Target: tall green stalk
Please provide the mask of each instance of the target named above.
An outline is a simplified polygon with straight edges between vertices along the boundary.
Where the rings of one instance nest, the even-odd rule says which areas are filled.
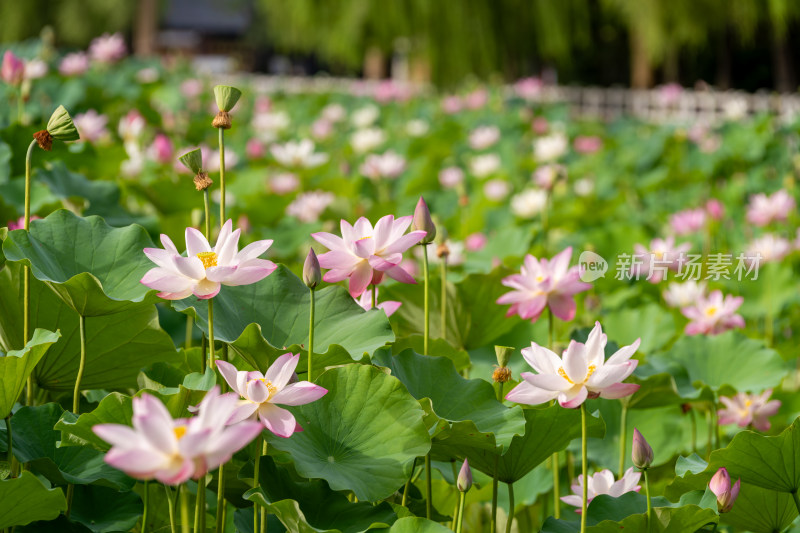
[[[253,489],[257,488],[259,484],[260,462],[262,445],[264,441],[262,432],[258,437],[256,441],[256,446],[254,468],[254,472]],[[258,528],[259,506],[254,503],[253,514],[253,532],[258,533]]]
[[[225,156],[224,133],[224,128],[218,128],[219,136],[220,169],[220,228],[224,225],[226,218],[225,206],[226,196],[225,169]]]
[[[30,144],[26,152],[25,169],[24,213],[24,230],[29,232],[31,215],[30,208],[32,152],[38,141],[34,139]],[[23,265],[23,346],[28,342],[30,333],[30,269],[28,265]],[[26,405],[30,406],[33,405],[34,395],[33,376],[32,372],[27,379],[26,398]]]
[[[85,317],[79,314],[80,356],[80,361],[75,383],[73,399],[73,412],[75,415],[79,415],[80,392],[81,388],[81,383],[84,372],[86,359],[86,344]]]
[[[198,479],[198,487],[196,500],[194,525],[196,531],[206,531],[206,495],[205,491],[207,474]]]
[[[586,404],[585,402],[581,404],[581,431],[582,475],[583,475],[582,498],[581,529],[580,529],[581,533],[585,533],[586,527],[588,488],[588,465],[587,442],[587,431]]]
[[[492,494],[492,505],[490,525],[490,531],[494,533],[496,531],[497,519],[498,490],[498,479],[499,455],[495,455],[495,462],[493,475]]]
[[[171,533],[177,533],[177,530],[175,514],[175,499],[172,494],[171,490],[167,484],[163,484],[165,489],[168,507],[168,511],[170,524],[170,529]]]
[[[5,422],[7,437],[7,463],[8,461],[10,472],[11,470],[10,477],[12,478],[16,477],[13,466],[14,461],[13,448],[12,443],[13,445],[12,431],[10,422],[11,418],[11,413],[5,418]]]
[[[506,528],[505,532],[510,533],[514,518],[515,504],[514,496],[513,483],[508,483],[509,508],[508,517],[506,524]]]
[[[211,226],[210,205],[210,201],[208,189],[207,188],[203,191],[204,195],[204,210],[205,214],[204,218],[205,234],[206,239],[210,242],[211,236]]]
[[[427,249],[427,245],[422,245],[423,253],[423,264],[424,286],[424,344],[423,346],[424,356],[429,354],[429,315],[429,266]]]
[[[463,519],[464,514],[465,500],[466,492],[460,492],[458,507],[458,513],[457,520],[456,533],[462,533]]]
[[[623,477],[625,470],[625,461],[627,446],[627,419],[628,407],[626,398],[621,400],[622,407],[620,421],[620,441],[619,462],[618,479]]]
[[[652,511],[651,500],[647,470],[648,470],[646,467],[643,471],[646,492],[647,504],[647,531],[650,532],[652,525]]]
[[[447,297],[447,255],[443,255],[441,258],[441,285],[442,283],[441,292],[441,325],[440,334],[441,338],[446,338],[446,319]]]
[[[260,510],[260,529],[258,533],[266,533],[267,529],[267,510],[264,506]],[[267,454],[267,449],[268,445],[266,440],[263,440],[261,451],[261,455],[263,456]]]
[[[560,468],[558,452],[555,452],[551,457],[551,462],[553,473],[553,486],[554,516],[556,519],[560,519]],[[554,317],[551,309],[548,305],[548,349],[555,351],[554,340]]]
[[[308,352],[308,380],[313,382],[312,359],[313,359],[314,337],[315,313],[315,292],[314,288],[310,288],[310,306],[309,329]]]
[[[224,478],[224,463],[219,466],[218,475],[217,507],[216,512],[216,533],[224,533],[224,509],[226,504],[224,496],[224,485],[225,487]]]
[[[141,529],[141,533],[146,533],[147,531],[148,510],[149,506],[149,489],[148,482],[146,479],[144,482],[143,505],[142,524]]]
[[[426,518],[430,520],[432,516],[432,477],[431,458],[429,452],[425,457],[426,483]]]
[[[412,464],[411,472],[407,481],[404,487],[401,502],[401,506],[405,507],[407,500],[408,490],[413,478],[416,467],[417,458],[415,458]]]
[[[178,487],[177,491],[180,504],[181,520],[181,527],[182,533],[190,533],[191,529],[189,515],[189,492],[187,486],[183,485]]]
[[[208,298],[208,329],[209,333],[208,348],[208,364],[213,370],[215,367],[214,363],[216,359],[215,353],[214,340],[213,315],[213,298]]]

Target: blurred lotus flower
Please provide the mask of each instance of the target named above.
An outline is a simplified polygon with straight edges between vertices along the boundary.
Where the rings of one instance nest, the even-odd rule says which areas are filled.
[[[136,79],[139,83],[144,84],[149,84],[154,83],[159,80],[160,74],[157,68],[153,67],[147,67],[139,70],[136,74]]]
[[[320,216],[335,199],[334,194],[330,192],[317,190],[300,194],[286,207],[286,215],[292,216],[305,223],[312,223],[318,221]]]
[[[222,284],[232,286],[252,284],[259,281],[273,272],[277,266],[270,261],[257,258],[271,246],[273,240],[262,240],[252,243],[238,252],[238,243],[241,230],[232,231],[232,223],[229,219],[223,226],[215,246],[212,248],[202,233],[194,228],[186,228],[185,235],[187,250],[187,257],[182,257],[170,239],[164,233],[160,237],[165,249],[147,248],[143,251],[157,266],[146,273],[140,283],[161,292],[157,296],[170,300],[177,300],[185,298],[192,294],[201,299],[213,298],[219,291]]]
[[[483,88],[478,88],[469,93],[464,99],[464,103],[467,108],[473,110],[479,109],[483,107],[487,104],[488,100],[488,91]]]
[[[360,171],[363,175],[373,180],[381,178],[393,179],[398,177],[406,169],[406,160],[394,151],[390,150],[381,155],[375,154],[368,155],[361,167]]]
[[[118,132],[121,138],[125,141],[134,141],[140,138],[146,125],[145,119],[138,110],[132,108],[120,121],[118,127]]]
[[[600,150],[603,145],[603,140],[596,136],[577,136],[573,142],[573,147],[576,152],[583,154],[591,154]]]
[[[89,49],[89,54],[92,60],[101,63],[108,64],[113,63],[121,59],[127,54],[127,50],[125,42],[121,34],[117,33],[111,34],[105,33],[91,42]]]
[[[259,112],[253,115],[251,122],[251,126],[261,140],[265,142],[270,142],[274,140],[278,133],[288,128],[291,122],[289,115],[285,111],[279,110],[280,111],[263,112]]]
[[[532,121],[531,128],[535,134],[540,135],[545,135],[549,130],[549,124],[548,120],[544,117],[537,117]]]
[[[274,175],[269,181],[269,187],[272,192],[279,195],[284,195],[296,191],[300,184],[300,181],[294,173],[284,172]]]
[[[384,311],[387,317],[388,317],[398,310],[402,303],[397,301],[384,301],[378,303],[376,307]],[[355,299],[357,304],[366,311],[372,310],[372,295],[371,291],[366,291],[361,294],[361,296]],[[379,293],[376,286],[376,301]]]
[[[173,420],[166,408],[159,400],[148,394],[133,398],[133,427],[119,424],[97,424],[92,429],[96,435],[113,445],[104,458],[107,463],[135,478],[144,480],[155,479],[165,484],[176,485],[191,479],[198,479],[209,471],[230,460],[233,454],[244,447],[262,431],[261,425],[255,422],[236,423],[230,419],[237,413],[238,401],[234,394],[219,395],[219,387],[215,386],[206,395],[198,407],[198,414],[194,418]]]
[[[369,128],[367,129],[360,129],[353,133],[350,140],[351,145],[356,153],[364,153],[372,150],[383,144],[386,140],[386,136],[382,129],[376,128]]]
[[[289,438],[295,431],[303,431],[290,411],[277,406],[278,404],[292,406],[303,405],[317,400],[327,393],[326,389],[307,381],[290,382],[299,360],[300,356],[287,353],[277,358],[264,375],[257,371],[238,371],[232,364],[219,360],[216,363],[221,374],[232,390],[243,398],[233,420],[258,419],[265,428],[280,437]]]
[[[546,190],[542,189],[528,189],[511,197],[511,211],[518,217],[525,219],[529,219],[534,217],[545,209],[547,204],[548,194]]]
[[[157,134],[148,152],[151,159],[163,165],[169,164],[172,162],[174,153],[173,145],[169,137],[163,134]]]
[[[211,172],[217,172],[220,168],[220,163],[219,150],[208,151],[207,147],[201,146],[203,150],[203,157],[204,161],[207,161],[207,170]],[[234,168],[239,162],[239,155],[231,148],[225,145],[225,159],[226,169]]]
[[[483,150],[495,144],[500,138],[500,130],[495,126],[479,126],[470,133],[469,138],[469,144],[472,149],[477,150]]]
[[[3,56],[2,64],[0,67],[0,77],[6,84],[13,85],[18,85],[22,83],[25,71],[25,65],[24,61],[9,50],[6,50]]]
[[[576,195],[583,197],[589,196],[594,190],[594,180],[587,178],[582,178],[575,181],[574,184],[573,189]]]
[[[566,153],[568,149],[568,139],[563,133],[557,132],[550,135],[538,138],[534,142],[534,158],[539,163],[545,163],[556,160]]]
[[[17,221],[12,220],[7,222],[7,227],[9,231],[20,229],[24,229],[24,225],[25,217],[23,216],[16,220]],[[30,217],[31,221],[40,219],[40,217],[34,215]]]
[[[314,142],[309,139],[304,139],[298,142],[290,141],[283,145],[272,145],[271,152],[274,158],[282,165],[291,168],[314,168],[320,166],[328,161],[328,155],[324,153],[314,153],[315,147]]]
[[[778,262],[791,252],[792,246],[788,240],[782,237],[770,233],[766,233],[755,239],[748,244],[744,255],[752,260],[756,260],[760,263]]]
[[[24,73],[24,79],[29,80],[39,79],[45,76],[49,69],[47,63],[40,59],[36,58],[25,62]]]
[[[429,261],[433,264],[439,264],[441,260],[440,252],[445,250],[442,247],[446,248],[447,256],[447,262],[448,266],[457,266],[463,264],[465,260],[465,246],[464,242],[458,241],[447,240],[437,246],[437,253],[433,254],[429,254]],[[422,258],[423,252],[420,247],[414,250],[414,255],[420,259]]]
[[[439,174],[439,181],[443,188],[454,188],[463,183],[464,177],[464,172],[458,167],[453,166],[442,169]]]
[[[74,117],[73,121],[80,135],[80,140],[92,143],[95,143],[107,140],[110,134],[106,127],[108,122],[108,116],[99,113],[92,108],[86,112],[78,114]]]
[[[474,156],[469,161],[469,168],[472,175],[479,179],[483,179],[497,172],[501,166],[501,161],[499,156],[493,153]]]
[[[263,142],[256,138],[251,138],[247,141],[245,153],[249,160],[256,160],[264,158],[266,154],[266,147]]]
[[[263,94],[257,96],[254,105],[254,109],[256,113],[267,113],[271,111],[273,104],[271,98],[267,95]]]
[[[340,122],[346,117],[347,113],[345,108],[341,104],[335,103],[331,103],[324,107],[321,114],[324,119],[332,123]]]
[[[737,480],[735,484],[731,487],[731,480],[728,472],[726,468],[722,467],[715,474],[709,482],[709,487],[713,493],[717,496],[718,511],[723,514],[730,511],[739,495],[740,487],[740,480]]]
[[[486,235],[482,233],[474,233],[465,238],[465,245],[467,250],[471,252],[476,252],[481,250],[485,247],[488,242]]]
[[[461,492],[465,492],[469,491],[473,483],[473,479],[472,472],[469,466],[468,460],[465,458],[459,473],[457,477],[456,482],[457,489]]]
[[[677,83],[668,83],[658,87],[658,98],[663,106],[673,106],[678,102],[683,91],[683,89],[681,85]]]
[[[59,71],[62,76],[79,76],[85,73],[89,67],[89,58],[84,52],[76,52],[74,53],[70,53],[64,56],[59,65]]]
[[[500,179],[493,179],[488,181],[484,184],[483,191],[486,198],[492,201],[499,202],[505,199],[511,191],[511,186],[507,181]]]
[[[515,94],[521,98],[529,101],[537,99],[540,95],[543,87],[543,83],[541,79],[534,77],[528,77],[517,81],[514,85]]]
[[[639,361],[630,359],[640,345],[640,338],[630,345],[622,347],[605,361],[605,348],[607,339],[598,321],[590,333],[585,344],[572,340],[560,359],[553,351],[532,342],[531,347],[522,349],[522,356],[537,373],[522,372],[521,376],[524,380],[506,395],[506,399],[521,404],[536,405],[556,399],[561,406],[567,408],[577,408],[588,398],[596,398],[617,399],[629,396],[637,391],[641,385],[621,382],[633,373]]]
[[[592,285],[580,281],[580,269],[577,265],[569,268],[573,248],[568,247],[550,260],[546,259],[537,260],[533,255],[526,255],[520,274],[514,274],[503,279],[502,284],[515,290],[498,298],[497,303],[502,305],[511,304],[506,316],[517,314],[524,320],[536,321],[548,304],[555,315],[562,320],[568,321],[573,319],[576,311],[576,306],[573,295],[590,289]]]
[[[566,169],[563,165],[557,164],[547,164],[539,167],[535,170],[532,176],[532,181],[540,187],[544,189],[551,190],[559,176],[566,176]]]
[[[651,241],[649,249],[639,243],[635,244],[633,258],[634,263],[631,267],[631,273],[638,279],[644,277],[652,283],[659,283],[666,275],[666,270],[678,271],[681,263],[685,261],[685,255],[689,250],[692,244],[686,243],[676,246],[674,237],[669,236],[665,239],[656,238]]]
[[[668,288],[663,292],[663,296],[666,302],[670,307],[679,308],[690,306],[705,298],[706,292],[706,281],[698,282],[694,280],[688,280],[682,283],[673,282],[669,283]]]
[[[414,137],[419,137],[423,136],[428,133],[430,127],[428,123],[424,120],[420,119],[414,119],[407,122],[406,127],[406,132],[409,136]]]
[[[634,431],[632,445],[632,460],[635,467],[643,470],[649,468],[654,459],[654,455],[652,447],[647,442],[638,429],[634,428]]]
[[[323,232],[313,233],[312,237],[331,251],[319,256],[321,266],[329,270],[323,278],[326,282],[333,283],[349,278],[349,292],[354,299],[360,296],[370,283],[375,283],[374,274],[379,282],[384,273],[396,280],[405,283],[416,283],[413,277],[399,265],[402,260],[402,253],[425,237],[426,231],[415,231],[405,234],[412,221],[411,215],[395,219],[393,215],[387,215],[378,220],[374,228],[366,218],[362,217],[352,226],[345,220],[340,221],[342,237]]]
[[[748,113],[748,105],[747,100],[743,97],[733,97],[723,104],[723,111],[726,118],[732,121],[737,121],[746,117]]]
[[[695,335],[700,334],[713,335],[737,328],[743,328],[745,324],[744,319],[734,312],[742,305],[743,298],[728,295],[723,299],[722,291],[716,290],[706,297],[700,297],[694,305],[681,309],[682,314],[691,320],[685,328],[686,335]]]
[[[705,205],[705,209],[707,213],[711,219],[716,220],[721,220],[724,214],[724,206],[719,200],[711,198],[707,201]]]
[[[445,97],[442,101],[442,110],[447,114],[454,114],[459,112],[462,108],[462,101],[458,96],[452,95]]]
[[[637,472],[631,467],[624,474],[620,480],[615,481],[613,473],[607,469],[602,470],[589,477],[587,489],[587,504],[593,500],[597,496],[605,494],[615,498],[629,492],[638,492],[642,488],[638,484],[641,476],[641,472]],[[572,495],[561,497],[561,499],[564,503],[577,507],[576,512],[581,514],[583,489],[583,475],[579,475],[577,479],[571,484]]]
[[[769,196],[763,193],[752,196],[748,205],[746,217],[747,221],[757,226],[765,226],[772,222],[781,221],[785,221],[790,213],[795,209],[796,205],[795,199],[785,190],[782,189]]]
[[[687,235],[701,230],[705,227],[706,219],[706,211],[701,208],[684,210],[671,215],[670,220],[670,225],[674,233],[679,236]]]
[[[195,99],[201,95],[204,91],[204,87],[202,81],[198,79],[187,79],[182,81],[180,85],[180,91],[183,96],[188,99],[191,100]]]
[[[718,411],[719,425],[736,424],[742,428],[752,425],[757,431],[767,432],[771,426],[768,418],[776,414],[781,406],[781,402],[777,400],[769,401],[773,389],[768,389],[759,395],[740,392],[733,397],[720,396],[720,402],[724,404],[725,408]]]
[[[358,129],[362,129],[370,127],[380,116],[380,111],[378,107],[374,105],[368,105],[353,112],[351,116],[351,123]]]
[[[334,131],[333,127],[333,123],[325,119],[318,119],[312,123],[311,128],[311,136],[318,140],[324,140],[330,137]]]

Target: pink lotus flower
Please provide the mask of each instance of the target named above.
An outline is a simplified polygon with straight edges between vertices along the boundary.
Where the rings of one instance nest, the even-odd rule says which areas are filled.
[[[735,424],[743,428],[751,425],[756,429],[763,432],[769,431],[771,425],[768,418],[776,414],[782,403],[778,400],[768,401],[772,393],[772,389],[768,389],[759,395],[740,392],[733,397],[721,396],[720,401],[727,407],[718,411],[719,425]]]
[[[388,317],[398,310],[402,303],[397,301],[385,301],[383,302],[379,302],[376,307],[383,310]],[[366,311],[372,310],[372,296],[371,291],[366,291],[358,298],[356,298],[356,302]],[[376,287],[376,302],[378,295],[378,290]]]
[[[770,233],[766,233],[750,242],[745,253],[745,257],[754,259],[758,257],[759,263],[778,262],[791,252],[792,247],[790,242],[784,238]]]
[[[591,154],[600,150],[603,145],[603,140],[596,136],[577,136],[573,142],[573,146],[576,152],[583,154]]]
[[[465,105],[468,109],[475,110],[479,109],[483,107],[487,104],[488,100],[488,91],[483,88],[478,88],[467,94],[464,100]]]
[[[726,468],[722,467],[715,474],[709,482],[709,487],[713,493],[717,496],[718,511],[721,513],[729,512],[738,497],[740,489],[740,478],[732,487],[730,477]]]
[[[567,173],[566,169],[563,165],[551,163],[538,167],[532,175],[532,181],[542,188],[549,190],[551,189],[559,177],[566,177]]]
[[[635,472],[632,466],[624,474],[620,480],[615,481],[613,473],[607,469],[601,470],[593,475],[589,476],[587,490],[587,505],[596,497],[604,494],[615,498],[632,491],[638,492],[642,488],[638,484],[641,476],[641,472]],[[572,495],[566,496],[559,498],[566,504],[578,507],[576,513],[581,513],[583,492],[583,476],[581,473],[571,486]]]
[[[536,135],[542,135],[546,134],[549,130],[549,124],[548,120],[544,117],[535,117],[531,124],[531,128]]]
[[[87,112],[78,114],[73,119],[75,125],[79,132],[81,141],[86,141],[92,143],[100,142],[106,140],[109,136],[109,131],[107,130],[108,116],[99,113],[93,109],[89,109]]]
[[[747,221],[757,226],[765,226],[771,222],[780,221],[785,221],[791,211],[795,210],[796,204],[795,199],[785,190],[782,189],[769,196],[763,193],[752,196],[748,205],[746,217]]]
[[[511,191],[511,184],[502,179],[491,179],[484,184],[483,191],[486,198],[492,201],[499,202],[505,199]]]
[[[121,34],[117,33],[111,34],[105,33],[91,42],[89,49],[89,54],[91,59],[100,63],[108,64],[113,63],[121,59],[127,54],[127,50],[125,42]]]
[[[219,387],[214,386],[206,395],[198,407],[198,414],[194,418],[173,420],[166,408],[158,399],[147,394],[133,398],[133,427],[119,424],[99,424],[92,428],[95,434],[113,445],[104,458],[107,463],[135,478],[145,480],[154,479],[167,484],[176,485],[191,479],[197,479],[231,459],[232,455],[253,440],[263,429],[256,421],[235,423],[230,420],[237,413],[238,403],[236,396],[232,394],[219,395]]]
[[[452,95],[445,97],[442,101],[442,110],[447,114],[454,114],[459,112],[462,108],[462,101],[458,96]]]
[[[247,157],[254,160],[261,159],[265,156],[266,152],[266,147],[263,142],[256,138],[252,138],[247,141],[246,148],[245,152]]]
[[[682,283],[671,282],[663,293],[663,296],[668,306],[675,308],[680,308],[689,306],[694,304],[705,297],[706,293],[706,281],[698,282],[694,280],[688,280]]]
[[[603,333],[599,321],[589,334],[585,344],[572,340],[560,359],[553,351],[532,342],[531,347],[522,349],[522,355],[526,361],[537,373],[522,372],[521,376],[524,380],[506,395],[506,399],[521,404],[536,405],[556,399],[563,408],[578,408],[587,398],[598,398],[616,399],[629,396],[637,391],[641,385],[621,382],[633,373],[639,361],[630,359],[640,345],[640,338],[632,344],[621,348],[606,360],[604,352],[608,337]]]
[[[118,127],[118,132],[121,138],[125,141],[136,141],[142,134],[146,125],[146,121],[139,111],[135,109],[131,109],[120,121]]]
[[[24,76],[25,68],[24,61],[9,50],[6,50],[3,56],[2,64],[0,67],[0,77],[6,84],[13,85],[17,85],[21,84]]]
[[[706,202],[705,207],[707,214],[714,220],[721,220],[724,214],[724,206],[719,200],[711,198]]]
[[[441,170],[438,177],[441,185],[445,188],[454,188],[464,182],[464,172],[459,167],[451,166]]]
[[[495,144],[500,138],[500,130],[495,126],[479,126],[470,133],[468,140],[470,147],[475,150],[483,150]]]
[[[149,156],[155,161],[163,165],[172,163],[174,151],[172,141],[164,134],[157,134],[149,150]]]
[[[70,53],[64,56],[59,65],[59,71],[62,76],[78,76],[83,74],[89,69],[89,58],[84,52],[76,52],[74,53]]]
[[[314,168],[320,166],[328,161],[328,155],[324,153],[314,153],[315,147],[314,142],[309,139],[304,139],[298,142],[290,141],[282,145],[273,145],[270,150],[273,156],[277,162],[286,167],[293,168]]]
[[[251,284],[261,280],[273,272],[277,267],[273,262],[257,258],[271,246],[273,240],[261,240],[250,244],[240,251],[237,251],[241,229],[232,231],[232,222],[228,219],[221,230],[215,246],[212,248],[201,232],[194,228],[187,228],[185,234],[187,257],[181,256],[172,242],[164,233],[160,237],[165,249],[147,248],[143,251],[157,266],[146,273],[141,280],[143,284],[160,292],[157,296],[170,300],[177,300],[185,298],[192,294],[201,299],[212,298],[219,292],[222,284],[232,286]]]
[[[7,225],[8,230],[10,231],[18,229],[24,229],[24,223],[25,217],[23,216],[15,221],[13,220],[8,222]],[[40,219],[40,217],[33,215],[30,219],[31,221]]]
[[[414,231],[404,234],[413,220],[411,216],[401,217],[395,220],[393,215],[387,215],[378,220],[374,228],[366,218],[360,217],[353,227],[345,220],[340,221],[342,237],[323,232],[313,233],[312,237],[331,251],[325,253],[319,256],[320,265],[329,270],[323,277],[324,281],[334,283],[349,278],[349,293],[354,298],[359,297],[370,283],[376,284],[381,281],[384,273],[398,281],[412,284],[416,283],[413,277],[400,266],[403,252],[420,241],[427,235],[426,231]]]
[[[681,85],[677,83],[668,83],[658,87],[658,98],[662,105],[667,106],[671,106],[677,104],[683,91],[683,89]]]
[[[297,196],[286,208],[286,214],[292,216],[305,223],[309,223],[316,222],[320,216],[335,199],[334,193],[325,191],[317,190],[303,193]]]
[[[481,250],[485,247],[488,242],[488,240],[485,234],[478,232],[480,233],[474,233],[468,236],[465,240],[465,246],[468,251],[472,252],[476,252]]]
[[[638,279],[645,275],[647,280],[654,284],[659,282],[666,277],[666,270],[678,271],[681,264],[685,260],[685,255],[691,247],[690,242],[675,246],[675,238],[670,236],[665,239],[656,238],[651,241],[649,249],[640,244],[634,245],[633,264],[630,272]]]
[[[25,61],[24,76],[24,80],[30,80],[39,79],[43,77],[47,74],[49,67],[47,63],[41,59],[37,58]]]
[[[269,187],[272,192],[279,195],[284,195],[295,191],[300,185],[300,180],[295,174],[288,172],[283,172],[273,176],[269,182]]]
[[[333,123],[325,119],[318,119],[312,123],[311,128],[311,134],[315,139],[320,140],[324,140],[330,137],[334,130]]]
[[[569,267],[573,248],[568,247],[550,260],[546,259],[537,260],[533,255],[526,255],[520,274],[514,274],[503,279],[502,284],[515,290],[501,296],[496,302],[501,305],[512,304],[506,316],[517,314],[523,319],[535,322],[548,304],[557,317],[568,322],[575,317],[576,307],[573,295],[591,288],[590,284],[580,281],[580,271],[578,266]]]
[[[743,298],[727,295],[724,299],[721,290],[715,290],[707,297],[701,297],[694,306],[685,307],[680,312],[690,320],[685,329],[687,335],[707,334],[714,335],[732,329],[745,327],[744,318],[734,312],[742,305]]]
[[[533,100],[539,97],[543,87],[543,83],[541,79],[534,77],[528,77],[517,81],[514,85],[515,94],[521,98],[527,100]]]
[[[390,149],[381,155],[375,154],[368,155],[361,167],[360,171],[363,175],[373,180],[381,178],[394,179],[401,175],[406,167],[406,159]]]
[[[265,428],[280,437],[289,438],[295,431],[303,431],[290,411],[277,406],[277,404],[292,406],[308,404],[324,396],[329,391],[308,381],[299,381],[291,382],[300,356],[287,353],[277,358],[264,375],[256,371],[238,371],[232,364],[219,360],[216,363],[221,374],[233,391],[243,398],[239,403],[239,408],[232,420],[237,421],[258,418]]]
[[[706,222],[706,211],[700,207],[696,209],[689,209],[673,214],[670,218],[670,225],[675,234],[679,236],[686,235],[702,230]]]

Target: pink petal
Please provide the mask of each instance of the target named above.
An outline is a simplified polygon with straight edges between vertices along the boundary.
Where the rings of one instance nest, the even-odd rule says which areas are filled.
[[[105,462],[117,469],[135,477],[152,477],[153,473],[164,465],[165,456],[153,450],[145,449],[141,449],[112,449],[104,457]]]
[[[266,372],[265,379],[280,391],[284,388],[291,378],[296,368],[299,361],[299,355],[294,355],[289,352],[278,357]]]
[[[157,471],[154,475],[155,479],[163,483],[170,485],[177,485],[183,483],[192,477],[195,472],[195,463],[190,459],[185,457],[179,466],[171,469],[165,469]]]
[[[321,244],[326,247],[330,250],[346,250],[347,248],[343,239],[333,234],[324,232],[312,233],[311,237]]]
[[[290,384],[281,390],[270,399],[271,403],[294,406],[299,405],[303,405],[314,401],[320,398],[326,394],[328,390],[324,388],[307,381],[303,381]]]
[[[177,254],[174,254],[169,251],[157,248],[144,248],[144,254],[159,267],[168,268],[173,267],[173,257]]]
[[[264,381],[258,380],[252,380],[248,382],[245,398],[255,403],[260,404],[266,401],[269,396],[269,391]]]
[[[319,263],[322,268],[329,269],[343,270],[349,273],[360,263],[364,260],[363,259],[355,256],[347,251],[334,250],[336,251],[327,252],[318,256]]]
[[[196,280],[201,280],[206,276],[206,272],[202,262],[198,257],[194,256],[187,257],[175,256],[173,258],[173,266],[179,273],[189,278]]]
[[[227,425],[231,425],[250,419],[257,411],[260,405],[258,404],[247,401],[242,401],[226,422]]]
[[[139,282],[154,290],[169,292],[181,292],[192,288],[193,284],[192,280],[168,270],[160,267],[156,267],[146,272]]]
[[[205,273],[205,277],[210,281],[215,282],[225,282],[231,276],[235,273],[238,267],[234,266],[213,266],[206,269]]]
[[[410,247],[418,243],[427,235],[427,231],[413,231],[403,236],[391,243],[382,250],[382,255],[406,252],[405,251]]]
[[[402,253],[386,255],[383,257],[376,255],[372,255],[368,257],[368,262],[373,269],[384,271],[388,270],[398,265],[402,260]]]
[[[265,260],[256,260],[261,263],[257,265],[243,267],[241,266],[223,282],[225,285],[232,286],[246,285],[258,282],[268,276],[277,269],[277,265],[271,261]]]
[[[364,291],[370,283],[372,279],[372,269],[368,263],[365,261],[360,264],[357,267],[350,275],[349,289],[350,295],[354,298],[359,297]]]
[[[290,437],[296,431],[297,423],[293,415],[288,411],[270,403],[265,403],[260,406],[258,412],[260,420],[267,429],[278,436],[286,438]]]
[[[562,366],[569,379],[574,383],[580,383],[584,381],[588,373],[588,365],[585,353],[585,346],[581,343],[572,340],[563,354],[562,359]]]
[[[193,294],[200,299],[207,299],[212,298],[218,294],[222,286],[217,282],[213,282],[209,280],[204,280],[201,282],[196,284],[193,288]]]
[[[524,381],[512,389],[505,397],[505,399],[516,403],[530,405],[536,405],[550,401],[557,397],[558,393],[537,388]]]
[[[212,251],[211,247],[203,234],[195,228],[190,227],[185,230],[185,237],[187,249],[187,256],[195,256],[199,253]]]
[[[640,386],[639,384],[625,383],[618,383],[606,388],[600,392],[600,397],[607,399],[617,399],[629,396],[639,390]]]
[[[571,399],[568,394],[562,393],[558,395],[558,401],[561,406],[565,408],[577,408],[586,400],[588,396],[588,392],[585,386],[581,386],[576,393]]]
[[[560,392],[568,390],[573,386],[570,383],[558,374],[538,374],[524,373],[524,378],[526,382],[533,386],[552,392]]]
[[[572,296],[559,294],[550,294],[548,298],[548,302],[553,313],[556,316],[560,319],[566,321],[570,321],[574,319],[576,312],[576,304]]]
[[[641,343],[641,339],[637,338],[631,345],[625,346],[621,348],[610,357],[606,362],[606,364],[620,364],[630,360],[631,356],[636,353]]]
[[[393,301],[385,301],[378,304],[377,307],[385,312],[386,316],[388,317],[395,313],[399,308],[402,304],[401,302]]]
[[[531,347],[523,348],[521,352],[526,362],[540,374],[556,374],[562,363],[561,359],[553,352],[545,347],[540,346],[532,342]]]
[[[400,282],[410,284],[416,284],[416,280],[407,272],[400,266],[398,265],[385,271],[388,276]]]
[[[241,263],[258,257],[268,250],[273,243],[273,240],[262,240],[256,241],[248,245],[236,254],[235,259]]]
[[[126,447],[133,445],[142,440],[137,432],[132,428],[128,426],[119,424],[97,424],[92,427],[92,431],[103,440],[115,446]]]
[[[210,471],[230,460],[234,453],[242,449],[263,431],[263,423],[255,422],[244,422],[226,427],[222,434],[215,439],[212,451],[206,454],[207,467]]]

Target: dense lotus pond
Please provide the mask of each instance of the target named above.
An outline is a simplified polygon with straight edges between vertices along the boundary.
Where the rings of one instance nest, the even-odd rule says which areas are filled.
[[[265,92],[262,79],[199,76],[182,62],[128,59],[114,36],[104,36],[86,52],[65,55],[35,43],[17,45],[3,56],[0,116],[0,285],[0,527],[12,531],[207,531],[390,532],[483,531],[605,532],[798,531],[800,437],[797,183],[800,122],[786,123],[765,115],[711,124],[650,124],[626,118],[607,122],[572,117],[567,106],[537,103],[538,84],[528,79],[511,87],[473,85],[445,95],[382,82],[328,90]]]

